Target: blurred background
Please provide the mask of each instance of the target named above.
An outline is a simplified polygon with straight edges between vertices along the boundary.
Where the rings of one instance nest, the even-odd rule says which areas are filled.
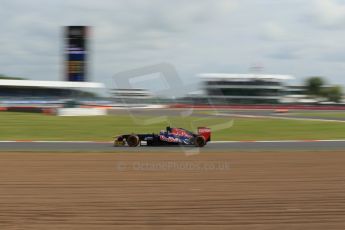
[[[3,107],[22,105],[60,105],[72,100],[78,104],[115,106],[158,104],[220,104],[224,105],[241,104],[343,104],[344,68],[343,42],[344,36],[342,32],[345,19],[345,6],[342,2],[334,0],[326,1],[317,0],[307,1],[237,1],[177,1],[173,3],[168,1],[87,1],[75,0],[67,2],[34,0],[29,2],[21,0],[3,0],[0,12],[7,19],[0,22],[2,33],[0,40],[0,102]],[[114,78],[132,69],[139,69],[134,75],[127,77],[134,80],[124,88]],[[164,72],[159,66],[161,62],[173,69],[174,74]],[[150,72],[139,72],[141,68],[159,65]],[[178,87],[171,85],[176,79]],[[145,77],[138,81],[138,77]]]

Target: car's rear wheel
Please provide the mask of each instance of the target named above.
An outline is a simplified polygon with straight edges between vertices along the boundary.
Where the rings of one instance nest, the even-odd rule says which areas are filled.
[[[194,143],[196,147],[201,147],[205,146],[206,142],[205,138],[202,136],[198,136],[196,137],[195,138]]]
[[[128,146],[133,147],[135,147],[139,145],[139,137],[135,135],[132,135],[128,136],[126,140],[128,145]]]

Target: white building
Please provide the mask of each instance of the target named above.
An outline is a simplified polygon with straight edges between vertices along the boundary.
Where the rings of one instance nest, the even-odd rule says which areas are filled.
[[[152,103],[155,97],[154,96],[150,91],[143,89],[113,89],[110,91],[111,95],[111,96],[115,103],[126,104],[145,104]]]

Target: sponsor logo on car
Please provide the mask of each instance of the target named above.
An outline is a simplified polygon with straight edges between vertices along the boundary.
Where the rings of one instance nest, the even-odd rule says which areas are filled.
[[[208,128],[199,128],[198,132],[199,130],[199,133],[206,133],[212,131]]]
[[[171,137],[167,137],[163,135],[158,136],[160,137],[160,140],[168,142],[179,142],[180,141],[179,138],[175,138],[170,136]]]
[[[184,130],[179,129],[175,128],[173,128],[171,133],[178,136],[186,137],[190,138],[191,137],[193,137],[189,134]]]

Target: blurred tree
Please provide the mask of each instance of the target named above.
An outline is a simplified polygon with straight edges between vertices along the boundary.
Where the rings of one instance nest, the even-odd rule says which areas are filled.
[[[322,87],[324,85],[324,81],[322,77],[311,77],[307,79],[305,84],[306,86],[306,90],[308,95],[319,96],[323,96]]]
[[[24,78],[15,77],[11,77],[1,74],[0,75],[0,79],[13,80],[24,80]]]
[[[337,103],[341,101],[343,94],[341,86],[331,86],[333,87],[328,87],[323,89],[322,91],[323,96],[327,98],[330,101],[335,102]]]

